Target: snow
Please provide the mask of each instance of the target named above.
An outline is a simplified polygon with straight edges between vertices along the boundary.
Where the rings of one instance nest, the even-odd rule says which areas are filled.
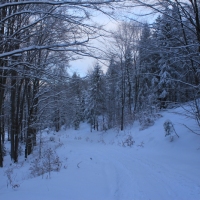
[[[137,122],[131,127],[127,127],[125,131],[113,130],[109,130],[106,132],[90,132],[90,127],[86,124],[81,124],[80,130],[76,131],[71,129],[63,130],[57,133],[44,131],[42,134],[43,142],[43,148],[50,148],[55,149],[62,163],[60,171],[48,173],[38,177],[32,177],[29,169],[33,158],[38,155],[38,148],[25,162],[21,156],[18,164],[11,164],[8,156],[5,157],[5,167],[0,170],[0,199],[10,200],[11,199],[19,200],[24,199],[35,200],[39,199],[48,200],[95,200],[161,200],[166,200],[171,199],[176,200],[200,200],[200,136],[196,135],[185,128],[182,124],[185,124],[191,128],[196,128],[195,122],[191,119],[177,113],[183,113],[182,107],[175,109],[167,110],[161,113],[162,117],[157,120],[153,126],[141,131]],[[163,124],[168,119],[172,122],[177,133],[180,137],[174,136],[174,140],[170,143],[170,138],[165,136]],[[122,144],[129,135],[132,136],[135,142],[133,146],[125,148]],[[9,184],[8,178],[5,173],[7,169],[13,169],[12,180],[12,184]],[[50,141],[49,137],[54,137],[54,141]]]

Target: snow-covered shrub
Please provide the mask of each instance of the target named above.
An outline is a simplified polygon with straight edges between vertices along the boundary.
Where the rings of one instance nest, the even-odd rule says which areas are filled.
[[[151,126],[153,126],[156,120],[157,119],[163,116],[158,113],[154,113],[142,112],[140,113],[135,117],[138,118],[139,122],[141,126],[140,130],[143,130]]]
[[[89,137],[86,137],[85,139],[88,143],[90,139],[89,138]]]
[[[35,176],[34,177],[42,175],[45,173],[43,168],[42,161],[41,159],[37,158],[35,159],[31,162],[31,168],[30,166],[31,174],[31,175]]]
[[[132,139],[134,138],[130,135],[128,135],[128,137],[123,141],[122,142],[122,146],[127,147],[128,146],[130,147],[136,142]]]
[[[171,135],[173,133],[173,129],[172,126],[173,126],[171,121],[170,120],[166,120],[163,125],[164,127],[165,132],[165,136]]]
[[[98,141],[98,143],[101,143],[106,145],[106,143],[104,139],[102,138],[101,137]]]
[[[43,160],[43,166],[49,174],[50,176],[50,172],[53,171],[59,171],[61,166],[61,163],[58,156],[57,155],[55,151],[54,151],[50,148],[48,149],[44,152],[45,158]]]
[[[55,142],[55,137],[52,136],[48,139],[50,139],[50,141]]]
[[[140,147],[144,147],[144,142],[143,141],[138,145],[136,146]]]
[[[144,116],[142,119],[141,117],[139,121],[141,126],[140,130],[142,130],[148,128],[150,126],[154,125],[154,121],[152,117],[150,116]]]
[[[8,188],[8,185],[12,185],[13,180],[12,179],[13,169],[12,168],[8,168],[5,172],[5,176],[6,175],[8,180],[7,185]]]
[[[7,175],[7,187],[10,186],[13,188],[11,189],[15,189],[20,187],[21,186],[17,183],[15,183],[13,172],[13,168],[8,168],[5,172],[6,177]]]
[[[170,120],[166,120],[163,125],[164,127],[165,133],[165,137],[168,136],[170,137],[170,141],[172,142],[174,138],[175,133],[177,136],[178,137],[179,137],[174,128],[173,124]]]
[[[61,167],[61,162],[55,151],[53,151],[50,147],[43,152],[43,155],[41,159],[38,158],[34,160],[33,161],[31,164],[30,171],[31,169],[31,173],[34,177],[37,176],[43,175],[45,173],[49,173],[49,177],[51,171],[59,171]]]

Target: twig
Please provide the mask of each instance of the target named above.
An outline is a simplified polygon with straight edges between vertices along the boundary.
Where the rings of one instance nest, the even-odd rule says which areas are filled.
[[[143,147],[144,147],[144,142],[142,140],[141,144],[140,144],[136,146]]]
[[[175,130],[173,123],[172,125],[173,129],[178,138],[179,138],[179,136]]]
[[[79,168],[81,167],[79,166],[82,161],[78,163],[77,166]]]
[[[197,133],[184,124],[181,124],[184,126],[188,129],[193,133],[197,135],[200,135],[199,133]]]

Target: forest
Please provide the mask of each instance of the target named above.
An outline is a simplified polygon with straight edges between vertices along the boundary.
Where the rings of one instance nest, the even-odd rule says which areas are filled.
[[[90,124],[91,130],[107,130],[115,127],[121,130],[138,120],[143,129],[153,124],[159,116],[158,111],[191,101],[191,109],[188,114],[192,116],[200,127],[200,98],[200,0],[145,0],[83,0],[79,1],[75,0],[68,1],[62,0],[1,0],[0,5],[0,131],[0,167],[3,167],[3,163],[5,151],[4,144],[5,140],[10,141],[10,155],[13,162],[18,162],[19,147],[24,146],[24,157],[27,158],[32,152],[35,145],[37,136],[40,131],[49,128],[57,132],[63,127],[67,128],[72,127],[77,131],[81,122],[86,122]],[[123,9],[125,13],[133,13],[137,7],[147,9],[148,13],[144,14],[147,18],[154,14],[157,18],[150,23],[129,18],[119,21],[116,30],[106,31],[108,47],[102,53],[91,45],[91,41],[103,34],[105,30],[100,26],[90,21],[93,13],[98,12],[114,18],[118,9]],[[87,76],[83,77],[76,73],[70,76],[68,70],[71,62],[81,56],[90,56],[98,59],[93,68],[89,71]],[[102,69],[106,62],[107,72]],[[101,60],[105,61],[103,65]]]

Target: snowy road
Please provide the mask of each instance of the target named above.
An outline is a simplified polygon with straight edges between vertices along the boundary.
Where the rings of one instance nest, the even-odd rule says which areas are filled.
[[[75,184],[69,183],[68,187],[70,191],[77,191],[71,194],[70,199],[117,199],[122,200],[131,199],[175,199],[179,200],[196,199],[200,199],[200,183],[199,179],[196,175],[199,171],[191,171],[193,167],[190,163],[184,162],[180,163],[180,160],[173,160],[172,158],[173,163],[169,163],[168,158],[162,156],[162,152],[150,153],[144,150],[137,150],[129,148],[125,148],[107,145],[89,145],[85,144],[80,145],[77,141],[77,145],[73,143],[70,149],[72,149],[69,158],[69,165],[68,174],[75,174]],[[77,190],[77,182],[80,182],[79,188],[80,190]],[[79,196],[75,197],[75,193],[79,192]],[[75,165],[79,163],[79,168]],[[79,191],[82,190],[81,197]],[[76,167],[76,171],[74,171],[74,167]]]
[[[93,144],[89,144],[85,142],[73,140],[58,150],[59,156],[63,158],[67,158],[66,162],[63,162],[63,169],[57,173],[52,173],[50,179],[46,174],[43,178],[39,177],[32,179],[24,180],[21,184],[19,189],[15,191],[13,189],[5,188],[0,190],[0,199],[11,200],[14,194],[16,200],[27,198],[30,200],[53,200],[57,199],[62,200],[151,200],[167,200],[171,199],[176,200],[200,200],[200,181],[198,176],[196,176],[199,172],[194,170],[200,170],[186,162],[171,158],[171,165],[168,157],[163,157],[162,152],[147,152],[145,148],[137,149],[129,147],[125,148],[113,145]]]

